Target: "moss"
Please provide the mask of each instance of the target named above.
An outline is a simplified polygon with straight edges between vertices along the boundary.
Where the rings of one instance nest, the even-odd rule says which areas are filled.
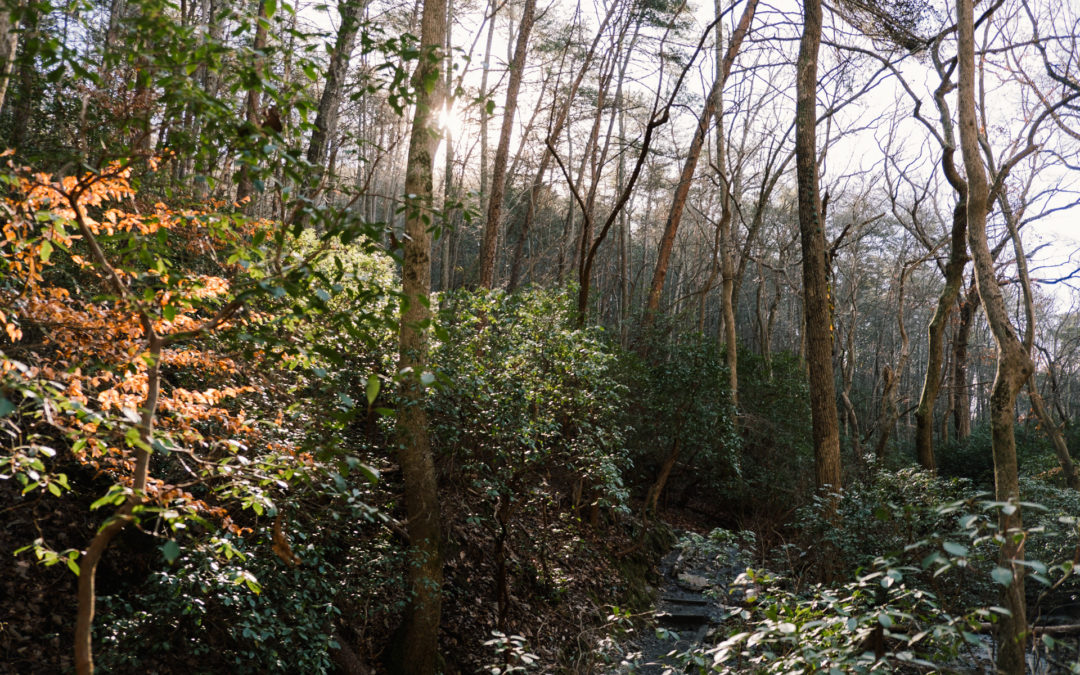
[[[677,538],[670,526],[662,522],[656,522],[645,532],[643,544],[632,552],[624,556],[617,556],[612,560],[620,574],[623,584],[623,591],[620,598],[622,605],[634,612],[645,611],[655,603],[655,595],[659,582],[657,567],[659,561],[674,545]]]

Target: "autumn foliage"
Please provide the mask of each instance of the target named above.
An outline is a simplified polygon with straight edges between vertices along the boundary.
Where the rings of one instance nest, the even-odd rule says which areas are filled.
[[[241,309],[244,304],[235,289],[251,276],[240,264],[221,264],[224,255],[269,222],[234,221],[211,210],[173,210],[160,203],[142,206],[131,183],[131,168],[115,163],[98,172],[56,177],[10,167],[0,257],[3,279],[0,289],[0,316],[6,339],[1,349],[5,405],[19,407],[23,421],[36,420],[0,465],[22,483],[24,492],[45,488],[57,495],[69,487],[67,476],[48,470],[57,444],[69,447],[76,461],[116,482],[108,501],[119,504],[132,487],[138,449],[152,451],[160,476],[146,479],[145,503],[167,508],[173,520],[183,513],[214,516],[232,532],[242,531],[222,507],[228,500],[192,496],[192,485],[215,487],[236,496],[238,486],[256,486],[240,499],[246,505],[272,509],[272,500],[260,487],[314,464],[312,458],[283,438],[275,424],[259,424],[245,403],[257,395],[267,398],[250,371],[261,356],[243,363],[219,337],[237,327],[265,321],[267,315]],[[150,389],[150,333],[159,341],[160,392],[152,412],[154,431],[148,447],[137,431]],[[178,256],[212,261],[202,268],[176,264]],[[48,555],[48,542],[39,542],[38,556]],[[258,454],[258,469],[247,452]]]

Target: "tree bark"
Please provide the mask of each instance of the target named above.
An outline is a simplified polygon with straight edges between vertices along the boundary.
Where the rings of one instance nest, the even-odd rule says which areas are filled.
[[[1042,427],[1050,439],[1062,469],[1066,484],[1074,490],[1080,490],[1080,480],[1070,454],[1061,428],[1055,423],[1045,405],[1032,376],[1027,383],[1030,401],[1033,409]]]
[[[14,68],[18,44],[18,35],[17,26],[11,15],[11,11],[5,3],[0,9],[0,112],[2,112],[6,93]],[[16,9],[21,8],[21,1],[14,5]]]
[[[454,203],[456,199],[453,171],[455,153],[453,133],[450,124],[444,129],[445,157],[443,184],[443,225],[441,231],[441,257],[439,290],[445,292],[450,289],[451,281],[453,239],[455,232],[455,219],[459,211]],[[452,34],[454,7],[453,0],[448,0],[446,36],[444,41],[445,57],[444,85],[446,89],[446,99],[443,105],[448,109],[453,108],[452,55]]]
[[[481,243],[479,281],[481,287],[489,289],[493,287],[495,274],[496,245],[501,226],[503,203],[507,179],[506,170],[510,143],[519,92],[524,70],[530,33],[534,22],[535,0],[525,0],[522,18],[519,25],[516,45],[510,71],[500,135],[492,170],[491,183],[491,193],[488,203],[488,209]]]
[[[26,140],[26,136],[33,109],[35,103],[33,94],[36,65],[35,60],[31,58],[25,58],[20,61],[18,72],[18,95],[15,101],[15,106],[13,118],[13,127],[10,142],[11,147],[21,148]],[[38,30],[40,19],[39,13],[34,5],[30,5],[22,21],[22,29],[24,44],[29,40],[36,40],[38,36]]]
[[[351,57],[361,18],[366,4],[365,0],[344,0],[339,5],[341,23],[330,58],[325,83],[307,153],[307,162],[319,167],[320,174],[327,155],[329,145],[336,132],[339,116],[339,111]]]
[[[405,616],[403,672],[409,675],[431,675],[436,671],[443,577],[439,504],[435,469],[430,444],[421,375],[427,366],[428,340],[426,325],[430,318],[431,240],[428,225],[432,217],[434,159],[439,139],[431,130],[444,97],[441,87],[428,88],[423,83],[437,80],[446,28],[447,0],[424,0],[421,24],[420,58],[412,80],[416,92],[415,110],[409,145],[404,192],[406,196],[405,217],[405,239],[402,268],[403,303],[400,323],[398,372],[404,374],[397,423],[398,454],[405,485],[405,501],[411,545],[406,566],[410,601]]]
[[[486,20],[488,21],[485,51],[483,60],[479,95],[480,109],[480,196],[481,204],[486,204],[489,194],[489,149],[488,124],[490,116],[487,98],[489,94],[488,86],[493,39],[497,14],[499,6],[495,0],[490,0],[489,6],[491,14]]]
[[[728,173],[726,158],[726,137],[723,120],[723,93],[721,89],[716,108],[716,133],[717,165],[720,174],[721,188],[721,214],[718,226],[720,239],[721,307],[724,327],[725,357],[728,373],[732,404],[738,407],[738,360],[735,311],[735,272],[734,257],[735,243],[732,230],[732,182]],[[733,38],[733,48],[737,39],[741,42],[756,10],[757,0],[750,0]],[[732,54],[721,56],[722,24],[717,23],[717,46],[716,51],[718,72],[724,72],[725,81],[730,71]],[[720,17],[722,10],[722,0],[715,0],[715,14]],[[741,28],[744,35],[737,35]]]
[[[949,316],[963,284],[964,270],[967,261],[966,238],[968,224],[964,196],[966,185],[962,190],[957,187],[958,201],[954,209],[951,236],[950,257],[945,269],[945,285],[939,296],[935,311],[928,327],[928,358],[923,387],[916,413],[916,453],[919,464],[924,469],[932,471],[937,470],[933,447],[933,411],[941,389],[944,354],[945,336]],[[952,164],[952,148],[946,148],[943,163]]]
[[[652,325],[658,310],[673,247],[700,154],[708,129],[720,104],[723,88],[729,75],[735,57],[748,30],[757,6],[757,0],[749,0],[734,32],[724,57],[721,61],[712,87],[707,97],[684,163],[660,241],[654,273],[646,305],[645,324]],[[717,27],[721,19],[717,15]]]
[[[236,202],[241,203],[245,212],[252,213],[254,208],[253,185],[250,173],[251,169],[247,163],[241,165],[238,180]],[[252,47],[253,51],[258,55],[266,48],[268,20],[265,0],[259,0],[256,21],[256,31]],[[247,93],[245,101],[245,118],[250,129],[254,130],[259,124],[259,108],[261,95],[258,86],[253,86]],[[260,56],[256,56],[253,67],[260,78],[264,63]],[[250,202],[243,204],[247,198],[251,198]]]
[[[1004,538],[999,563],[1013,572],[1012,582],[1002,592],[1002,605],[1011,613],[1001,619],[998,635],[999,647],[996,666],[999,672],[1020,675],[1025,672],[1025,648],[1028,629],[1025,608],[1023,565],[1024,551],[1014,428],[1015,403],[1020,390],[1033,372],[1032,361],[1011,323],[1009,312],[996,277],[986,231],[990,192],[980,150],[979,129],[975,106],[976,79],[973,0],[956,0],[957,18],[959,86],[958,99],[960,143],[968,184],[966,207],[969,246],[972,254],[978,291],[998,349],[997,369],[990,401],[991,428],[996,501],[1009,503],[1010,507],[999,511],[999,527]]]
[[[883,372],[883,388],[881,406],[881,413],[878,424],[878,439],[875,450],[875,455],[879,465],[883,464],[887,456],[889,440],[899,418],[897,399],[898,382],[905,368],[910,355],[910,342],[904,319],[904,303],[906,279],[913,266],[904,266],[901,271],[898,286],[898,296],[897,321],[901,344],[895,372],[890,366],[886,365]]]
[[[149,473],[150,452],[141,448],[136,449],[136,465],[133,477],[132,494],[125,504],[121,506],[96,534],[80,560],[75,637],[75,662],[77,675],[90,675],[94,671],[92,647],[92,627],[96,604],[96,590],[95,586],[97,566],[113,538],[121,532],[133,518],[132,514],[134,507],[144,499]],[[152,441],[153,430],[160,389],[160,360],[162,341],[150,330],[147,375],[147,394],[143,404],[138,428],[140,440],[148,447]]]
[[[974,280],[960,303],[959,314],[959,323],[953,335],[952,382],[954,437],[958,442],[969,437],[971,432],[971,404],[970,385],[968,379],[968,345],[975,315],[980,303]]]
[[[804,316],[806,352],[809,374],[816,483],[819,489],[837,491],[842,487],[838,419],[832,353],[831,301],[826,261],[825,225],[821,213],[816,142],[816,115],[817,61],[822,29],[822,9],[820,0],[804,0],[804,24],[797,64],[796,97],[796,157],[800,234],[803,258]]]

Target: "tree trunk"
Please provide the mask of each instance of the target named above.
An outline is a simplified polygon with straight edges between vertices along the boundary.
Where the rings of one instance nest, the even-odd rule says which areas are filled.
[[[720,239],[721,305],[724,326],[725,358],[728,371],[732,405],[738,407],[737,341],[735,320],[735,299],[734,295],[735,277],[734,255],[735,243],[732,231],[732,183],[728,174],[725,146],[727,141],[723,121],[723,90],[718,93],[716,112],[716,133],[717,165],[719,169],[721,185],[721,214],[718,226]],[[718,72],[724,72],[725,81],[730,69],[729,56],[721,56],[722,24],[718,22],[716,55]],[[732,38],[733,42],[743,39],[737,32],[741,29],[745,33],[756,9],[757,0],[750,0],[745,10],[736,33]],[[715,0],[715,14],[719,17],[722,11],[722,0]]]
[[[796,157],[800,234],[803,258],[804,316],[806,355],[809,373],[816,484],[819,489],[837,491],[841,488],[841,474],[838,417],[832,355],[832,335],[829,282],[826,265],[826,241],[819,194],[816,136],[817,59],[822,31],[822,9],[820,0],[804,0],[804,25],[797,64],[796,97]]]
[[[1080,490],[1080,480],[1070,454],[1061,429],[1050,416],[1037,387],[1033,376],[1027,383],[1032,408],[1052,443],[1060,464],[1067,486],[1075,490]]]
[[[488,5],[491,13],[486,19],[489,23],[487,29],[486,43],[482,68],[479,96],[480,106],[480,203],[485,204],[489,194],[489,172],[488,159],[489,151],[488,124],[490,116],[487,103],[491,55],[496,18],[499,7],[495,0],[491,0]]]
[[[1009,503],[1010,508],[999,511],[999,527],[1004,538],[998,563],[1013,572],[1012,582],[1002,592],[1001,604],[1011,613],[1001,619],[998,635],[999,646],[996,668],[1000,673],[1022,675],[1025,671],[1026,621],[1023,566],[1024,550],[1014,427],[1015,404],[1020,389],[1032,374],[1033,364],[1011,323],[1009,311],[997,280],[986,232],[989,203],[989,189],[980,149],[978,118],[975,111],[976,89],[974,24],[972,0],[957,0],[957,56],[959,75],[957,103],[959,111],[961,148],[968,184],[966,207],[969,245],[973,259],[977,286],[998,350],[997,367],[990,403],[991,427],[995,482],[995,500]]]
[[[236,197],[236,202],[240,203],[245,212],[252,213],[254,209],[253,183],[250,175],[251,169],[248,164],[242,163],[239,174]],[[252,47],[253,51],[258,53],[265,49],[267,41],[267,32],[268,20],[266,6],[266,0],[259,0],[256,21],[256,31]],[[249,127],[252,131],[258,127],[259,121],[260,90],[257,85],[248,90],[245,102],[245,118]],[[264,63],[262,57],[257,57],[253,67],[260,79]],[[244,199],[252,198],[250,202],[244,205]]]
[[[320,173],[328,151],[328,147],[336,132],[339,116],[339,110],[350,61],[362,14],[366,4],[365,0],[343,0],[339,5],[341,23],[330,59],[323,91],[321,96],[314,128],[312,132],[307,153],[307,161],[320,169]]]
[[[19,65],[18,76],[19,91],[16,99],[13,120],[13,127],[10,141],[11,147],[21,149],[25,141],[29,122],[32,116],[34,102],[34,79],[36,67],[34,58],[24,58]],[[22,21],[22,29],[24,45],[29,41],[37,39],[40,16],[34,5],[30,5]]]
[[[491,192],[481,245],[480,256],[479,282],[481,287],[489,289],[494,286],[496,246],[501,226],[503,203],[507,179],[506,170],[510,143],[519,92],[524,70],[529,38],[534,20],[535,0],[525,0],[522,18],[519,26],[516,47],[511,65],[504,112],[499,139],[493,166],[491,180]]]
[[[411,545],[406,566],[410,602],[405,617],[403,672],[409,675],[432,675],[436,669],[443,579],[439,506],[435,469],[430,444],[421,375],[427,366],[428,340],[426,325],[430,321],[431,242],[428,227],[432,214],[434,160],[439,139],[431,130],[444,97],[440,86],[430,89],[423,84],[438,79],[446,28],[447,0],[424,0],[421,24],[421,55],[412,82],[417,94],[406,168],[405,240],[402,267],[403,298],[399,337],[400,346],[398,373],[408,373],[403,379],[397,425],[398,454],[405,485],[405,501]]]
[[[757,0],[749,0],[734,32],[723,59],[719,64],[714,83],[707,97],[684,163],[661,238],[653,277],[646,303],[645,325],[652,325],[659,308],[660,300],[675,239],[706,134],[720,104],[723,89],[735,57],[748,30],[757,6]],[[716,16],[718,27],[720,17]]]
[[[968,346],[976,312],[980,303],[974,279],[959,307],[959,323],[953,335],[953,369],[952,384],[954,429],[955,439],[961,441],[969,437],[971,432],[971,400],[968,370]]]
[[[137,447],[136,452],[137,459],[132,486],[134,492],[127,502],[121,506],[96,534],[80,560],[75,637],[75,662],[77,675],[91,675],[94,670],[92,651],[92,626],[95,613],[96,597],[95,583],[97,566],[113,538],[121,532],[132,519],[133,508],[143,499],[149,474],[149,452]],[[147,394],[143,404],[138,429],[140,439],[148,448],[151,443],[160,387],[160,358],[162,343],[151,331],[147,361]]]
[[[923,386],[916,414],[916,454],[921,467],[931,471],[936,469],[933,445],[933,411],[941,389],[945,336],[949,315],[963,285],[964,269],[967,261],[966,248],[966,238],[968,222],[964,197],[964,190],[958,189],[959,195],[957,204],[954,209],[951,237],[950,257],[945,269],[945,285],[939,296],[935,311],[928,327],[928,357]],[[952,164],[952,149],[946,148],[943,163]]]
[[[897,399],[898,382],[905,368],[910,355],[910,342],[904,319],[904,302],[906,278],[913,266],[905,266],[901,271],[898,286],[897,324],[901,341],[901,347],[895,372],[886,364],[883,373],[883,386],[880,416],[878,426],[879,437],[876,445],[875,454],[878,464],[882,465],[886,458],[888,449],[888,442],[899,418]]]
[[[646,515],[651,514],[655,515],[657,513],[660,497],[663,491],[681,452],[681,443],[679,438],[675,438],[670,451],[663,463],[655,481],[648,491],[645,504]]]
[[[453,177],[454,155],[454,141],[451,125],[447,125],[444,130],[445,158],[443,185],[443,226],[441,232],[441,257],[439,290],[443,292],[450,290],[451,281],[453,238],[455,229],[454,222],[457,211]],[[444,83],[447,98],[444,104],[447,109],[453,108],[452,55],[453,0],[448,0],[446,36],[444,41],[445,57],[445,65]]]
[[[17,52],[18,36],[17,26],[11,15],[11,9],[5,3],[0,9],[0,112],[2,112],[6,93],[14,67]],[[21,8],[21,1],[15,5],[15,9]]]

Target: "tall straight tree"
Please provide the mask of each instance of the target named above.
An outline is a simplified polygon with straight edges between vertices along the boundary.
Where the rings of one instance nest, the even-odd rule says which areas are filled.
[[[713,86],[707,97],[685,160],[661,239],[652,281],[646,305],[646,323],[651,325],[658,310],[672,251],[693,178],[708,129],[720,104],[722,92],[735,57],[750,26],[757,4],[757,0],[750,0],[744,10],[724,57],[719,63]],[[722,17],[718,15],[716,19],[718,25]]]
[[[14,66],[18,43],[17,16],[13,17],[9,4],[5,2],[0,8],[0,111],[2,111],[6,92]],[[16,8],[21,8],[21,2],[16,4]]]
[[[406,568],[410,602],[405,617],[402,672],[408,675],[432,675],[436,669],[443,579],[439,504],[436,477],[429,436],[422,374],[427,365],[429,347],[426,324],[430,321],[431,241],[429,225],[433,220],[433,172],[439,136],[432,128],[444,97],[439,75],[446,30],[447,0],[425,0],[421,21],[420,57],[411,81],[416,92],[415,109],[407,159],[404,190],[406,197],[404,234],[405,240],[402,264],[402,310],[400,319],[398,371],[403,377],[397,424],[400,463],[403,474],[410,546]]]
[[[1002,604],[1009,612],[1000,622],[997,671],[1009,675],[1025,673],[1025,647],[1027,627],[1022,563],[1024,555],[1014,424],[1016,398],[1034,369],[1029,351],[1021,341],[1012,325],[1008,308],[999,285],[987,239],[987,216],[990,203],[990,191],[980,149],[979,119],[975,109],[976,81],[973,0],[957,0],[957,26],[958,98],[960,147],[968,183],[966,210],[968,225],[968,242],[973,260],[977,286],[997,348],[997,366],[990,402],[991,429],[996,501],[1011,503],[999,511],[999,526],[1004,534],[999,563],[1003,567],[1012,571],[1012,581],[1002,590]],[[1018,234],[1013,231],[1014,242],[1019,250]]]
[[[507,177],[506,172],[510,142],[531,30],[534,22],[535,6],[536,0],[525,0],[522,18],[519,25],[515,50],[511,64],[505,105],[499,140],[493,164],[491,182],[491,190],[480,252],[480,286],[491,289],[494,283],[496,246],[501,225],[503,204]]]
[[[254,69],[255,75],[259,78],[263,77],[264,60],[261,55],[266,47],[269,21],[266,4],[266,0],[259,0],[256,16],[256,30],[252,46],[252,50],[255,57]],[[250,129],[255,129],[259,123],[260,91],[259,86],[253,86],[248,90],[245,100],[245,119]],[[238,179],[236,201],[241,202],[252,197],[253,189],[253,183],[250,173],[250,168],[246,163],[241,166]],[[254,199],[243,207],[250,214],[253,209]]]
[[[733,210],[732,173],[727,167],[726,150],[727,141],[723,119],[724,111],[722,90],[718,95],[716,110],[716,165],[721,185],[721,213],[718,228],[721,283],[721,307],[724,330],[725,358],[728,369],[729,385],[733,404],[738,405],[738,377],[734,287],[735,279],[734,252],[735,244],[731,227]],[[722,53],[722,26],[718,23],[716,55],[718,72],[723,72],[725,81],[729,75],[735,53],[730,48],[727,54]],[[756,10],[757,0],[749,0],[739,27],[732,39],[731,47],[738,48],[736,40],[741,42],[742,36],[738,33],[738,29],[747,30]],[[715,13],[720,16],[722,9],[722,0],[715,0]]]
[[[817,62],[822,30],[822,8],[820,0],[804,0],[804,24],[796,68],[796,160],[800,235],[803,258],[803,277],[805,341],[809,375],[816,484],[837,491],[841,486],[841,473],[838,416],[832,356],[832,334],[829,285],[827,272],[825,226],[821,210],[816,143]]]
[[[321,96],[314,129],[311,136],[307,156],[308,161],[313,165],[321,167],[327,157],[329,145],[336,131],[339,115],[339,110],[350,60],[361,19],[366,4],[365,0],[343,0],[339,5],[341,22],[332,52],[330,53],[325,85]]]

